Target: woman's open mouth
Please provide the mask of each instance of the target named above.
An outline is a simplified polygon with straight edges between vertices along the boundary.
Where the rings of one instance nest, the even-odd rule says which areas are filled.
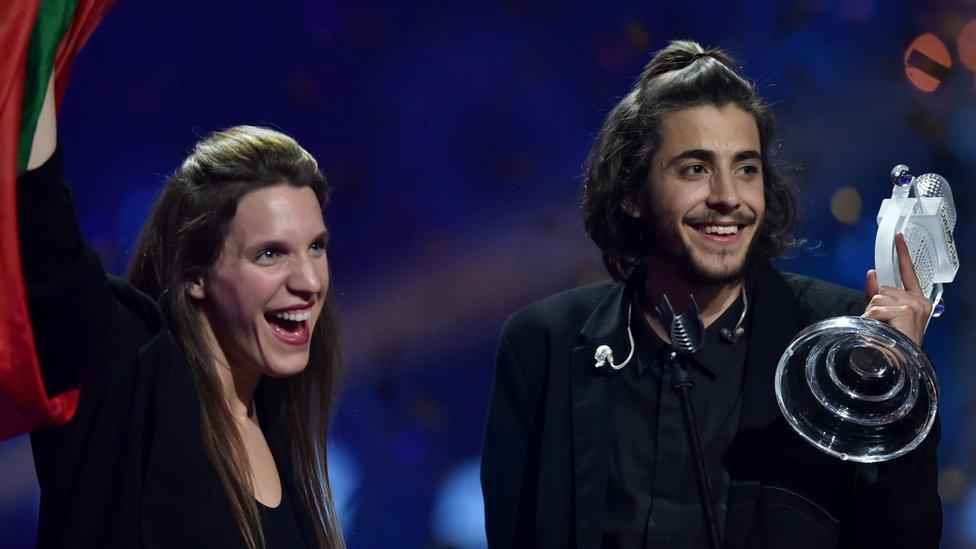
[[[278,339],[284,343],[292,345],[304,345],[308,343],[310,338],[309,321],[311,314],[311,308],[301,310],[283,311],[265,313],[264,317],[272,328],[272,332]]]

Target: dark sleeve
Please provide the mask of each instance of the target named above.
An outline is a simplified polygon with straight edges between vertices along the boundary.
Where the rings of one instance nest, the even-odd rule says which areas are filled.
[[[925,440],[915,449],[896,459],[875,464],[858,464],[851,511],[846,518],[842,533],[846,547],[939,548],[943,522],[942,503],[938,493],[938,472],[937,449],[941,437],[940,418],[936,415],[935,423]],[[856,296],[847,302],[847,314],[860,315],[866,306],[865,297]]]
[[[530,545],[534,535],[532,518],[534,514],[534,488],[526,481],[527,471],[532,469],[529,456],[537,405],[529,383],[509,340],[509,321],[500,338],[482,452],[481,479],[485,508],[485,520],[488,545],[493,548],[507,548]]]
[[[55,394],[67,389],[77,387],[81,376],[97,376],[108,339],[108,321],[115,304],[104,269],[94,251],[85,244],[78,226],[71,192],[61,181],[61,155],[59,150],[42,166],[17,177],[18,230],[29,309],[35,344],[48,394]]]
[[[846,514],[841,519],[841,546],[853,548],[871,547],[916,548],[938,548],[942,530],[942,505],[937,491],[938,481],[937,448],[940,437],[940,427],[938,416],[933,428],[919,447],[904,455],[891,461],[874,464],[856,464],[855,480]],[[804,304],[801,325],[805,326],[822,319],[840,315],[860,316],[866,307],[866,298],[862,292],[807,278],[798,278],[793,275],[791,279],[799,300]]]
[[[941,433],[938,415],[933,428],[919,447],[903,456],[890,461],[876,464],[859,464],[852,510],[843,526],[844,547],[939,548],[943,524],[942,503],[937,491],[938,481],[937,448]]]

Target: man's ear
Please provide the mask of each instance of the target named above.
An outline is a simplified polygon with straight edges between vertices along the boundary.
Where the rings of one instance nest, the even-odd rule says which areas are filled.
[[[187,287],[187,291],[190,296],[198,300],[202,300],[206,297],[204,277],[201,277],[197,279],[188,283]]]
[[[634,200],[632,196],[627,196],[622,200],[620,204],[620,208],[627,214],[634,219],[638,219],[642,217],[642,213],[641,209]]]

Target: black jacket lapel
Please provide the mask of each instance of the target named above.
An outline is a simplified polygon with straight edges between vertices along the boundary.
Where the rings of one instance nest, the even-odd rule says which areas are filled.
[[[750,307],[749,338],[743,387],[743,399],[737,438],[729,452],[731,482],[725,543],[726,547],[740,547],[745,541],[752,523],[762,468],[769,451],[768,428],[782,418],[774,393],[774,375],[780,356],[801,327],[796,319],[794,297],[782,276],[771,268],[766,268],[756,276],[749,286]],[[592,313],[579,333],[580,345],[573,350],[571,369],[572,414],[574,466],[576,547],[599,546],[605,506],[608,469],[610,407],[605,384],[606,370],[595,368],[594,352],[601,345],[610,345],[616,363],[624,360],[629,353],[627,305],[633,294],[626,285],[620,284],[615,287]]]
[[[774,391],[774,375],[782,353],[802,327],[797,325],[794,298],[785,281],[779,273],[769,268],[760,273],[753,286],[752,299],[752,310],[743,392],[743,403],[738,432],[754,429],[764,429],[781,417]]]
[[[783,277],[771,268],[765,268],[757,275],[748,289],[751,308],[748,330],[748,346],[742,396],[743,400],[737,435],[727,455],[727,464],[731,477],[725,547],[741,547],[747,538],[749,527],[753,522],[754,509],[762,472],[770,451],[769,427],[782,418],[776,399],[774,387],[775,372],[781,355],[801,327],[796,319],[794,298]]]
[[[614,354],[614,361],[618,363],[626,359],[631,350],[627,334],[628,323],[627,308],[631,294],[624,284],[615,287],[592,313],[579,333],[580,346],[573,349],[571,366],[572,432],[574,463],[575,523],[576,547],[599,547],[606,497],[608,465],[610,409],[605,382],[608,365],[595,369],[595,351],[601,345],[609,345]],[[627,367],[636,367],[636,353]]]

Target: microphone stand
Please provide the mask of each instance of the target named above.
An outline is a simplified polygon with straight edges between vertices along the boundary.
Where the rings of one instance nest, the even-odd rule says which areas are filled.
[[[683,414],[684,423],[689,445],[694,460],[699,496],[699,502],[710,547],[714,549],[720,549],[721,541],[715,515],[712,493],[699,432],[692,405],[690,391],[694,386],[688,371],[689,356],[701,348],[704,329],[698,306],[693,296],[690,296],[691,309],[680,315],[675,315],[668,297],[664,294],[655,306],[654,310],[662,324],[669,332],[672,348],[665,363],[665,369],[671,373],[672,381],[671,389],[678,394]]]

